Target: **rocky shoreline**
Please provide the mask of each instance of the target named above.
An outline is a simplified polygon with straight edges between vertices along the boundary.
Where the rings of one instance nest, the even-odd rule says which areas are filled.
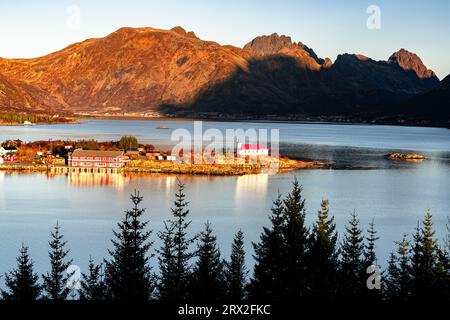
[[[281,158],[277,167],[271,168],[270,165],[258,164],[179,164],[168,162],[159,162],[155,161],[151,164],[143,165],[135,164],[122,168],[118,173],[125,174],[172,174],[195,175],[222,176],[240,176],[249,174],[272,173],[281,173],[304,169],[322,169],[330,167],[326,163],[302,161],[285,158]],[[37,172],[43,172],[52,173],[52,166],[48,165],[12,164],[4,164],[0,166],[0,171],[13,172],[24,172],[28,173]],[[59,169],[69,169],[65,166],[58,166]]]
[[[385,155],[385,157],[391,160],[413,160],[418,161],[425,160],[426,158],[424,155],[420,154],[407,154],[395,152],[394,153],[390,153]]]

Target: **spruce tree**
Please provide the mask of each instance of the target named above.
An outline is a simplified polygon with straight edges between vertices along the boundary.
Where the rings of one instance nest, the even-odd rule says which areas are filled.
[[[106,297],[106,289],[104,281],[103,266],[102,264],[96,265],[91,257],[90,259],[88,267],[88,274],[83,273],[81,281],[81,288],[79,294],[80,300],[88,300],[95,301],[104,300]]]
[[[364,245],[362,231],[359,226],[359,220],[355,212],[352,215],[348,226],[346,226],[346,230],[343,241],[341,245],[341,254],[340,271],[341,275],[340,279],[341,297],[348,299],[358,299],[362,297],[362,292],[366,285],[366,279],[362,277],[364,264],[363,257]]]
[[[280,193],[277,198],[273,203],[271,210],[271,214],[269,218],[271,222],[271,228],[264,227],[258,243],[252,243],[255,253],[253,257],[255,261],[253,276],[249,286],[249,294],[251,299],[263,299],[278,300],[283,297],[284,287],[281,282],[283,273],[285,269],[285,265],[283,260],[286,251],[286,247],[282,230],[284,222],[283,214],[284,212],[284,205]]]
[[[6,290],[1,290],[2,296],[4,300],[25,301],[35,301],[40,297],[41,287],[38,283],[39,277],[34,271],[33,261],[29,257],[28,248],[23,245],[20,250],[20,254],[17,258],[17,268],[5,274],[5,280]]]
[[[431,211],[427,211],[421,228],[418,223],[414,237],[414,243],[411,260],[412,268],[412,297],[415,299],[430,299],[433,297],[435,282],[437,278],[436,269],[437,255],[438,249],[436,240],[434,239],[435,233],[433,226]]]
[[[399,280],[400,276],[399,263],[399,259],[397,255],[392,251],[389,256],[388,265],[385,271],[384,275],[385,275],[382,288],[383,292],[383,295],[386,300],[398,300],[400,295],[400,287]]]
[[[154,277],[148,262],[152,255],[149,252],[153,242],[148,241],[152,231],[146,230],[149,221],[141,221],[145,209],[138,208],[143,199],[136,190],[131,197],[133,208],[125,212],[125,216],[122,221],[118,224],[118,231],[113,230],[114,238],[112,242],[114,249],[109,251],[111,258],[109,261],[105,260],[105,281],[107,288],[108,299],[116,300],[148,300],[154,288]]]
[[[225,294],[225,284],[223,276],[223,266],[220,251],[217,245],[217,238],[213,234],[210,223],[208,221],[205,226],[205,230],[200,234],[197,252],[197,260],[192,273],[191,290],[191,299],[202,301],[213,301],[223,299]]]
[[[284,223],[282,229],[286,247],[285,257],[284,258],[285,270],[282,274],[282,280],[281,282],[285,289],[285,299],[296,299],[304,297],[308,294],[307,289],[307,253],[309,232],[305,225],[306,212],[305,205],[305,201],[302,195],[302,189],[298,181],[295,177],[292,190],[284,200],[284,210],[283,215]]]
[[[309,285],[311,289],[312,297],[316,299],[330,299],[336,296],[336,288],[338,276],[338,269],[339,267],[338,258],[337,237],[336,226],[334,222],[334,217],[330,216],[329,211],[329,204],[328,200],[322,200],[321,208],[318,212],[317,220],[314,224],[310,238],[310,248],[308,256],[309,280]]]
[[[365,267],[369,267],[373,265],[375,266],[377,262],[377,259],[375,250],[375,246],[376,242],[380,238],[377,236],[377,232],[375,229],[375,225],[374,220],[372,220],[369,226],[368,235],[366,238],[366,242],[364,254],[364,259]]]
[[[411,287],[411,283],[410,244],[405,233],[400,242],[396,242],[397,250],[395,253],[391,253],[386,272],[386,279],[383,283],[383,294],[385,299],[390,300],[408,300],[411,295],[410,289]]]
[[[63,240],[63,236],[60,232],[60,227],[58,221],[51,235],[52,240],[49,243],[50,248],[49,255],[51,266],[51,271],[42,277],[44,284],[43,286],[45,299],[52,300],[66,300],[72,290],[68,287],[68,282],[73,274],[67,272],[68,267],[72,264],[72,260],[67,258],[69,251],[65,249],[67,242]]]
[[[159,232],[158,235],[162,242],[161,249],[157,250],[158,254],[159,270],[160,274],[157,286],[158,286],[158,296],[160,300],[180,300],[182,297],[176,297],[176,292],[175,261],[175,247],[173,242],[174,226],[168,222],[164,222],[164,231]]]
[[[442,299],[450,300],[450,217],[448,217],[448,222],[446,226],[447,228],[447,234],[443,248],[439,252],[439,261],[441,268],[440,276],[441,278],[439,282],[441,285],[439,288],[439,292],[441,293]]]
[[[160,275],[158,286],[160,300],[183,300],[188,298],[188,285],[191,273],[191,268],[190,261],[196,254],[189,248],[196,240],[198,236],[188,237],[188,230],[191,222],[188,218],[189,213],[188,204],[184,190],[185,186],[178,180],[178,190],[175,196],[174,207],[170,209],[173,218],[165,223],[165,227],[163,231],[159,232],[158,235],[162,242],[162,247],[158,250],[159,256]]]
[[[378,272],[380,271],[380,267],[377,263],[376,248],[376,242],[379,238],[375,229],[375,224],[373,219],[369,224],[369,228],[367,231],[369,235],[365,238],[366,242],[364,246],[363,268],[362,273],[363,271],[362,278],[367,278],[370,276],[374,275],[374,273],[369,273],[366,271],[372,271],[368,268],[374,267],[377,268]],[[364,291],[364,299],[381,299],[381,291],[376,288],[369,290],[367,287]]]
[[[231,254],[230,261],[225,263],[226,296],[229,299],[235,301],[239,301],[244,299],[246,295],[246,284],[248,272],[245,265],[244,235],[244,234],[240,229],[236,234],[233,241]]]

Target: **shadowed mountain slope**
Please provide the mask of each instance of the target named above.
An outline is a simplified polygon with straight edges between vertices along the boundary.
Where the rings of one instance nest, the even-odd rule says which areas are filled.
[[[89,39],[43,57],[31,59],[0,59],[0,111],[37,109],[52,112],[56,109],[74,113],[105,114],[120,114],[173,113],[180,115],[194,115],[200,112],[205,113],[260,115],[293,115],[342,116],[357,114],[370,114],[382,106],[396,103],[430,91],[438,87],[439,81],[432,71],[427,69],[418,56],[403,49],[395,53],[386,61],[375,61],[361,55],[342,54],[338,56],[333,64],[329,58],[322,59],[309,47],[288,37],[275,34],[256,38],[242,48],[220,45],[214,42],[201,40],[192,32],[186,32],[182,27],[175,27],[171,31],[152,28],[122,28],[103,38]]]

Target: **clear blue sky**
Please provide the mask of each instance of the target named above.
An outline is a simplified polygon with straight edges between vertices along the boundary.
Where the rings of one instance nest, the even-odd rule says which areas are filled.
[[[194,32],[203,39],[213,40],[223,44],[241,46],[256,36],[275,32],[292,36],[293,40],[302,42],[313,48],[320,57],[330,57],[333,61],[339,53],[361,53],[378,60],[385,60],[395,51],[403,47],[418,54],[427,66],[435,71],[441,79],[450,72],[450,0],[422,0],[352,0],[303,1],[299,0],[229,0],[225,1],[203,0],[129,0],[125,1],[103,0],[94,1],[78,0],[46,1],[16,0],[0,2],[0,57],[33,57],[46,54],[87,38],[104,36],[123,26],[148,26],[166,29],[179,25]],[[381,10],[381,30],[369,30],[365,24],[369,15],[365,11],[369,5],[378,5]],[[67,24],[70,15],[66,9],[72,5],[77,5],[81,12],[80,25],[76,28],[70,28]]]

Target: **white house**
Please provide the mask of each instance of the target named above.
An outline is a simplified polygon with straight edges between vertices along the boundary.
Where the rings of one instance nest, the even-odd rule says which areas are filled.
[[[237,148],[238,146],[238,151],[237,151],[239,156],[259,156],[263,155],[267,156],[269,153],[269,149],[265,147],[258,144],[246,144],[238,143]]]

